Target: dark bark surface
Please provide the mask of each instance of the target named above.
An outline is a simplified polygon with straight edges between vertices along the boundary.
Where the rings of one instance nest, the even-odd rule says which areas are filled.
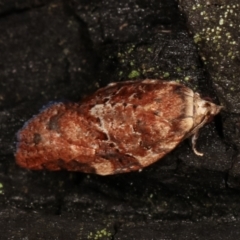
[[[0,231],[2,239],[159,239],[239,239],[240,198],[239,119],[240,107],[239,102],[239,30],[240,18],[238,1],[206,1],[183,0],[178,3],[174,0],[168,1],[90,1],[64,0],[50,1],[2,1],[0,11],[0,160]],[[158,78],[168,80],[177,80],[219,104],[224,105],[225,109],[216,119],[202,130],[198,142],[198,149],[205,153],[204,158],[194,155],[188,141],[184,141],[169,155],[142,171],[105,177],[80,173],[63,172],[29,171],[18,167],[15,162],[16,133],[28,119],[51,101],[71,100],[76,101],[109,82],[146,78]]]

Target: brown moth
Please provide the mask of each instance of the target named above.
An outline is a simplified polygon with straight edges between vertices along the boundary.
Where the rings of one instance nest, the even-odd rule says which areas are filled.
[[[47,169],[52,171],[64,169],[71,171],[78,171],[106,175],[122,173],[139,170],[159,160],[185,139],[191,137],[193,150],[198,156],[204,155],[196,150],[196,142],[199,130],[217,114],[218,114],[222,107],[201,98],[199,94],[179,83],[148,79],[146,80],[112,83],[105,87],[100,89],[90,96],[78,103],[56,103],[47,108],[28,121],[18,133],[17,140],[16,162],[22,167],[35,170]]]

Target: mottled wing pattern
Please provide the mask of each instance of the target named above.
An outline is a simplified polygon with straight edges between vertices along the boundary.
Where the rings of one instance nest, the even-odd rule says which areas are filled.
[[[145,80],[111,84],[95,93],[79,103],[58,103],[54,104],[29,121],[18,134],[18,145],[16,155],[17,162],[20,166],[32,169],[44,169],[55,170],[66,169],[72,171],[79,171],[104,175],[133,171],[138,170],[155,162],[174,148],[189,132],[193,125],[193,92],[188,88],[174,82],[167,82],[155,80]]]

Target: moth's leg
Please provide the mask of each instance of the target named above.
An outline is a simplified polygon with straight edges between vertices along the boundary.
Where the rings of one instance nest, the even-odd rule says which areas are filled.
[[[192,147],[193,152],[197,155],[199,156],[203,156],[204,154],[200,152],[196,149],[196,143],[199,135],[199,131],[197,131],[192,135],[191,139]]]
[[[196,144],[199,134],[199,130],[207,123],[208,119],[206,116],[202,121],[201,123],[196,126],[195,127],[189,134],[188,136],[187,134],[187,137],[191,137],[192,149],[195,154],[199,156],[203,156],[204,154],[200,152],[198,152],[198,150],[196,148]]]

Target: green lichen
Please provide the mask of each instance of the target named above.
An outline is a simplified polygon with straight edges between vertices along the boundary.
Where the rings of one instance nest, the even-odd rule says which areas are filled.
[[[112,236],[112,233],[105,228],[101,230],[99,230],[95,233],[90,232],[87,237],[87,239],[97,240],[104,239],[102,238],[106,239],[106,237],[109,238]]]
[[[140,75],[139,71],[135,70],[133,70],[129,73],[128,78],[130,79],[135,78],[140,76]]]
[[[184,76],[184,81],[190,81],[191,80],[190,76],[186,76],[185,78]]]
[[[3,194],[3,185],[4,184],[0,183],[0,194]]]
[[[204,47],[210,49],[213,53],[215,52],[214,56],[210,56],[212,60],[217,60],[219,55],[223,58],[228,58],[231,60],[238,56],[239,52],[237,48],[237,44],[233,37],[231,32],[236,32],[236,24],[234,20],[238,13],[237,9],[239,9],[240,4],[234,4],[222,5],[218,10],[216,7],[214,12],[207,6],[203,4],[197,4],[192,6],[193,14],[199,14],[203,22],[201,23],[202,28],[197,31],[194,36],[194,42],[199,46],[199,50],[201,51],[203,60],[205,60],[204,58],[210,57],[207,51],[204,52],[200,50]],[[208,21],[210,19],[214,19],[215,25]],[[226,53],[226,45],[228,49],[228,53]]]
[[[155,68],[154,67],[146,68],[144,67],[142,71],[143,74],[150,73],[150,72],[154,72],[155,70]]]
[[[148,48],[147,51],[151,53],[153,52],[152,48]]]
[[[176,70],[177,72],[181,72],[183,70],[179,67],[177,67]]]
[[[168,78],[170,75],[170,73],[169,72],[165,72],[163,75],[164,78]]]
[[[196,44],[201,57],[204,64],[209,71],[213,81],[216,81],[220,85],[228,86],[228,90],[232,91],[236,91],[235,87],[230,86],[235,86],[236,82],[232,81],[238,75],[238,71],[234,76],[234,68],[236,71],[236,64],[235,59],[239,58],[239,49],[238,34],[240,30],[239,19],[239,13],[240,5],[237,0],[230,3],[226,0],[221,1],[221,4],[217,5],[213,4],[211,0],[206,3],[204,0],[199,0],[198,3],[193,5],[189,13],[189,21],[192,25],[192,28],[194,32],[194,41]],[[230,95],[225,98],[230,102],[240,102],[236,96],[235,101]],[[233,74],[229,75],[232,70]]]
[[[133,43],[130,48],[129,46],[128,52],[127,50],[128,54],[129,54],[134,50],[135,46]]]

